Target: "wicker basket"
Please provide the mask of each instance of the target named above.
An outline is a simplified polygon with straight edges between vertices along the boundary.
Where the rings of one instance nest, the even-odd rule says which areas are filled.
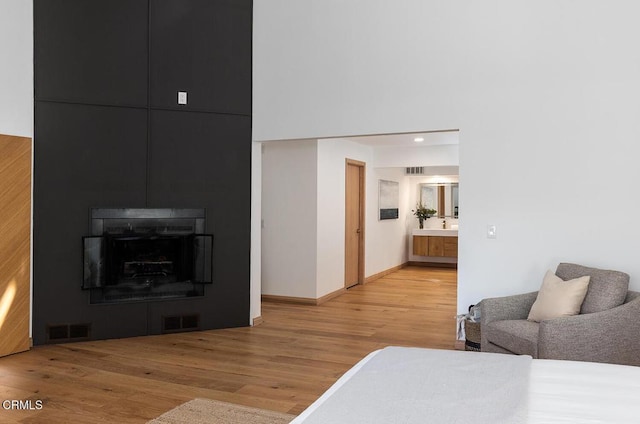
[[[481,327],[480,322],[474,322],[466,318],[465,323],[465,331],[466,337],[465,346],[465,350],[470,351],[481,351]]]

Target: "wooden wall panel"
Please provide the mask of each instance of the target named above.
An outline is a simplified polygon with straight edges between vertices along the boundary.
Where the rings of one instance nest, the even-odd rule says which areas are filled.
[[[30,239],[31,217],[31,138],[0,135],[0,356],[29,350],[30,284]]]

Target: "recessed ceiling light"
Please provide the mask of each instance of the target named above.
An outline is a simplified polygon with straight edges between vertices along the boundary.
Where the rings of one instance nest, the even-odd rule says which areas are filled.
[[[415,139],[414,137],[414,142],[423,142],[424,140],[424,138],[422,137],[416,137]]]

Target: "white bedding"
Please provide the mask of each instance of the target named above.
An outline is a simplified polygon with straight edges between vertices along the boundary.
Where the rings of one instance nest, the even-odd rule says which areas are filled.
[[[597,424],[640,423],[640,367],[584,362],[549,360],[533,360],[531,372],[529,396],[529,422],[536,424],[540,423]]]
[[[528,376],[513,376],[512,380],[519,380],[525,390],[519,394],[520,386],[499,377],[492,382],[485,371],[473,372],[480,362],[488,362],[490,367],[497,362],[505,364],[506,369],[520,373],[519,366],[512,368],[514,358],[529,358],[509,355],[394,347],[373,352],[353,367],[313,404],[292,422],[292,424],[339,423],[394,423],[475,423],[487,422],[512,424],[522,422],[534,424],[549,423],[593,424],[598,423],[640,423],[640,368],[636,367],[568,361],[530,360]],[[420,361],[416,355],[424,355],[427,365],[419,365]],[[467,367],[455,365],[461,358],[467,363]],[[449,393],[452,387],[457,388],[456,396]],[[388,366],[404,362],[405,366]],[[517,398],[518,407],[514,407],[513,402]],[[494,401],[486,401],[493,396]]]

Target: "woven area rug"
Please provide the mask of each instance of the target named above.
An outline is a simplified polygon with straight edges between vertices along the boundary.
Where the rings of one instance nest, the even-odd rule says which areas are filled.
[[[288,414],[238,405],[214,400],[197,398],[178,406],[157,418],[148,422],[147,424],[203,424],[207,423],[226,424],[289,424],[296,416]]]

